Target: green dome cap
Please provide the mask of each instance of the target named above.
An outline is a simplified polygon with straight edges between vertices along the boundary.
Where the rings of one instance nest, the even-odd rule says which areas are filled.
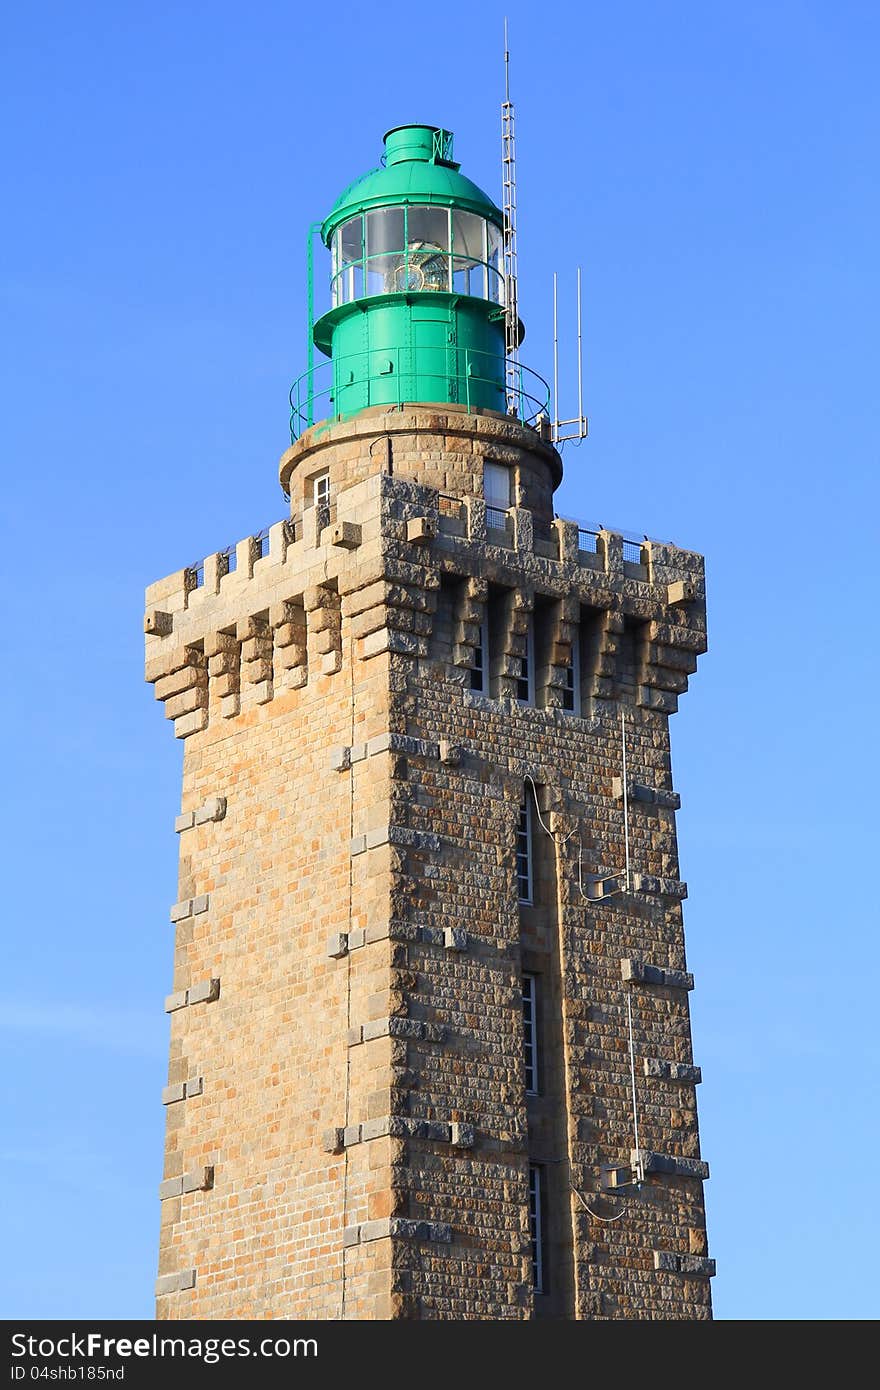
[[[339,224],[365,209],[397,203],[430,204],[457,207],[478,214],[502,228],[503,218],[501,211],[483,190],[460,172],[459,165],[452,160],[452,134],[438,127],[422,125],[406,125],[393,128],[384,137],[386,163],[357,179],[342,192],[322,225],[321,234],[325,245]]]

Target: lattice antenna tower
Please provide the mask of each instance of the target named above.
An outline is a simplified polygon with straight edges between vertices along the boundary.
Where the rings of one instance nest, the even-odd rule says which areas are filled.
[[[505,383],[507,412],[512,415],[519,415],[521,388],[519,364],[519,318],[518,311],[515,143],[515,109],[510,97],[509,70],[508,21],[505,16],[504,30],[505,98],[501,107],[503,243],[505,294]]]

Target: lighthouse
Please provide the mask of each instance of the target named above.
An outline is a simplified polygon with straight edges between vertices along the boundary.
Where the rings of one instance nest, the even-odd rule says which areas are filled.
[[[146,675],[183,745],[179,880],[167,927],[169,1047],[157,1303],[160,1319],[709,1319],[712,1275],[702,1190],[710,1170],[701,1155],[688,1002],[694,982],[687,963],[668,723],[706,645],[704,561],[693,552],[564,517],[555,504],[564,469],[546,383],[518,360],[523,335],[510,261],[510,215],[460,170],[449,130],[428,124],[396,126],[385,135],[380,166],[351,182],[317,228],[309,262],[309,362],[290,392],[290,439],[279,464],[284,516],[149,587],[145,601]]]

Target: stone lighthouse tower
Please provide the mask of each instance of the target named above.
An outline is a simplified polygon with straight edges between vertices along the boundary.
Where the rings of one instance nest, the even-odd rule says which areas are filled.
[[[279,465],[290,516],[148,589],[145,668],[184,748],[178,900],[171,909],[170,1054],[157,1306],[159,1318],[472,1319],[710,1318],[712,1261],[708,1258],[688,999],[693,980],[686,967],[668,721],[706,643],[703,562],[697,554],[558,518],[552,500],[563,473],[541,379],[510,363],[503,213],[453,162],[451,134],[430,126],[401,126],[386,135],[384,165],[349,186],[321,227],[329,253],[330,307],[312,328],[324,360],[292,389],[291,443]]]

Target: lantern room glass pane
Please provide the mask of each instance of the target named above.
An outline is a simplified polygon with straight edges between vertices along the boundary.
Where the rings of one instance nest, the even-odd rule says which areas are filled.
[[[407,212],[407,262],[404,274],[405,282],[398,288],[414,290],[448,290],[450,283],[449,258],[449,209],[437,207],[408,207]]]
[[[408,243],[411,248],[422,244],[446,252],[449,248],[449,210],[444,207],[427,206],[423,207],[413,206],[408,208]]]
[[[404,207],[388,207],[369,211],[366,215],[366,230],[367,252],[368,257],[390,252],[400,253],[405,246],[404,215]]]
[[[503,274],[502,234],[499,228],[490,222],[488,226],[487,249],[489,291],[488,298],[494,302],[501,303],[505,300]]]
[[[452,216],[453,253],[457,257],[466,257],[472,260],[483,261],[483,236],[484,220],[473,213],[454,210]]]
[[[332,263],[331,302],[335,306],[363,296],[363,218],[359,216],[343,224],[334,235],[332,242]]]
[[[473,214],[461,211],[452,211],[453,290],[459,293],[486,299],[485,238],[485,220]]]
[[[333,235],[331,241],[331,301],[332,307],[336,307],[341,301],[341,282],[339,278],[340,262],[340,232],[338,228]]]
[[[343,224],[339,232],[341,251],[341,265],[344,266],[362,259],[363,255],[363,220],[360,215]]]
[[[402,286],[398,284],[405,270],[405,227],[403,206],[370,210],[366,215],[366,294],[371,295],[393,292]]]

